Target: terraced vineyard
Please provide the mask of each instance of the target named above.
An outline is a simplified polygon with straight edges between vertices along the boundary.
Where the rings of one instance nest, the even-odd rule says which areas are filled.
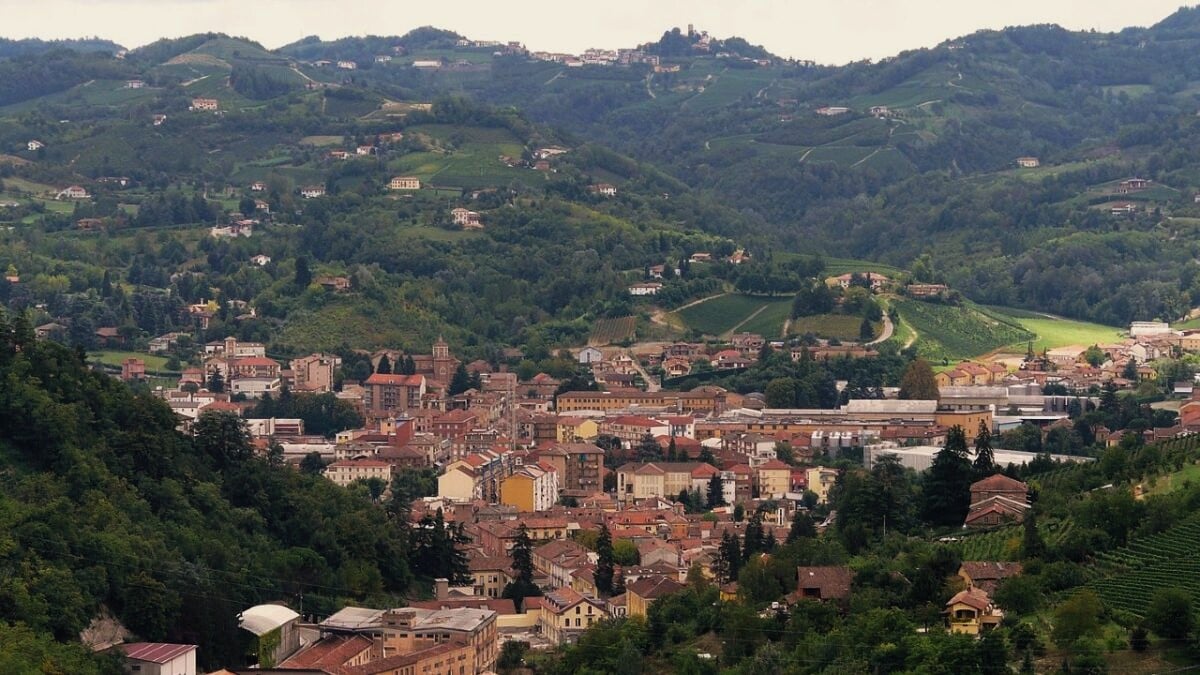
[[[1095,571],[1100,577],[1087,584],[1097,591],[1107,606],[1129,612],[1137,616],[1143,616],[1154,592],[1163,588],[1180,588],[1190,593],[1194,601],[1200,601],[1200,559],[1194,553],[1200,549],[1200,514],[1184,522],[1156,535],[1139,539],[1125,547],[1098,556]]]
[[[962,560],[1010,561],[1019,560],[1023,533],[1022,526],[1018,524],[979,533],[964,535],[958,545]],[[1073,521],[1068,519],[1039,523],[1039,530],[1044,541],[1052,545],[1058,544],[1069,534],[1073,527]]]

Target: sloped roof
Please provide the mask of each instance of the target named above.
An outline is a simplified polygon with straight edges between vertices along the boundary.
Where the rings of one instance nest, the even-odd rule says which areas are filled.
[[[656,599],[663,596],[684,589],[683,585],[665,576],[654,575],[641,578],[626,587],[626,591],[645,599]]]
[[[137,660],[161,664],[166,663],[182,655],[197,649],[197,645],[184,644],[139,642],[124,644],[119,646],[127,658]]]
[[[998,473],[976,482],[969,487],[971,491],[1013,491],[1028,492],[1028,485],[1020,481],[1008,477],[1002,474]]]
[[[849,567],[843,566],[800,566],[798,570],[798,590],[809,588],[818,588],[822,599],[839,599],[848,597],[850,593],[853,574]]]
[[[965,604],[981,612],[985,611],[991,603],[989,596],[984,590],[976,587],[972,587],[959,592],[948,601],[945,606],[950,607],[957,604]]]

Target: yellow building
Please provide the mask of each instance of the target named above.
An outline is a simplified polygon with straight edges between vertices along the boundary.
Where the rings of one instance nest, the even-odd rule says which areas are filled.
[[[806,471],[806,478],[807,490],[816,494],[818,498],[818,503],[828,503],[829,492],[836,481],[837,475],[837,470],[825,467],[816,467],[810,468]]]
[[[572,443],[591,440],[599,436],[599,425],[595,420],[578,417],[560,417],[557,424],[557,440],[561,443]]]
[[[791,491],[791,477],[792,467],[778,459],[773,459],[764,464],[758,466],[755,470],[755,475],[760,497],[764,498],[773,497],[780,497]]]
[[[500,503],[513,506],[522,512],[537,512],[549,510],[557,501],[558,493],[557,471],[547,463],[546,467],[535,465],[525,466],[512,475],[503,479],[500,484]]]
[[[935,414],[935,423],[944,428],[949,429],[955,426],[961,427],[969,438],[973,438],[982,422],[990,431],[993,424],[993,415],[990,409],[981,410],[939,411]]]
[[[950,632],[972,635],[977,635],[995,628],[1003,618],[1003,613],[993,605],[987,593],[980,588],[970,587],[958,593],[947,602],[945,612]]]

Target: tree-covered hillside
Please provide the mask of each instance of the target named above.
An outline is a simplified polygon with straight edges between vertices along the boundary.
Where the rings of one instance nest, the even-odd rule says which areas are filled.
[[[14,640],[16,659],[34,653],[14,623],[65,642],[74,641],[93,618],[108,610],[140,639],[200,644],[202,664],[236,665],[244,658],[242,637],[236,627],[236,613],[261,602],[283,601],[324,613],[348,600],[385,603],[407,592],[414,579],[404,521],[362,491],[347,491],[318,476],[306,475],[251,452],[247,435],[235,418],[211,413],[199,421],[195,438],[177,433],[175,415],[161,400],[134,393],[113,378],[87,370],[80,354],[54,343],[34,340],[29,324],[22,318],[0,317],[0,416],[8,422],[0,426],[0,664],[7,664],[9,637]],[[86,672],[104,667],[61,649],[59,672]],[[5,672],[29,672],[23,666]]]

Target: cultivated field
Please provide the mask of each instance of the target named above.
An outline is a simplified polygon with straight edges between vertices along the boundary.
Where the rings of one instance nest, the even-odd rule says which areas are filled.
[[[599,319],[595,321],[588,344],[592,346],[602,346],[635,339],[636,333],[636,317],[629,316],[619,318]]]
[[[841,341],[858,341],[860,328],[862,320],[861,316],[837,314],[823,314],[797,318],[792,322],[789,332],[793,335],[802,335],[810,333],[822,338],[835,338]],[[880,334],[883,326],[882,322],[874,322],[873,327],[876,337]]]
[[[903,319],[917,333],[916,348],[921,355],[933,362],[949,362],[976,357],[999,348],[1023,342],[1034,337],[1033,333],[1018,325],[1015,319],[1004,321],[986,314],[973,304],[967,303],[961,306],[943,305],[908,299],[897,298],[892,303]]]

